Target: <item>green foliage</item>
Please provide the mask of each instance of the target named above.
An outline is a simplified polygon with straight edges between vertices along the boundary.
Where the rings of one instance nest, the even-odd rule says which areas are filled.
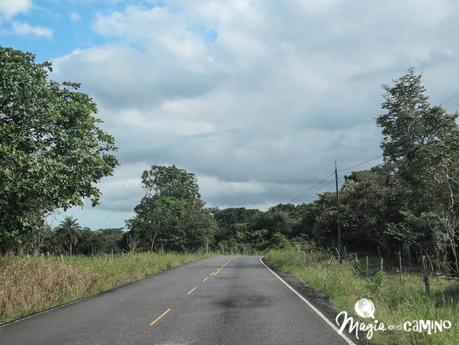
[[[387,273],[379,271],[380,272],[376,272],[376,273],[369,281],[368,287],[370,291],[374,293],[378,293],[383,287],[384,283],[387,278]]]
[[[142,175],[142,183],[148,195],[156,194],[158,195],[171,197],[179,199],[183,199],[196,200],[200,199],[199,189],[196,178],[194,174],[186,172],[186,170],[178,168],[174,165],[170,166],[160,166],[154,165],[149,170],[145,170]]]
[[[112,153],[115,149],[113,138],[98,127],[102,121],[95,116],[97,110],[96,105],[88,95],[78,91],[79,85],[67,82],[59,83],[49,80],[48,75],[51,70],[51,63],[36,64],[34,55],[12,49],[0,47],[0,235],[1,251],[16,249],[24,245],[30,237],[43,226],[43,218],[46,213],[58,208],[68,208],[75,205],[83,205],[82,198],[90,198],[95,205],[101,196],[96,184],[103,176],[111,175],[117,161]]]
[[[88,228],[80,228],[78,239],[78,243],[74,247],[74,252],[78,254],[91,255],[95,255],[103,253],[109,253],[118,254],[122,252],[122,244],[123,232],[121,228],[116,228],[100,229],[96,231],[91,230]],[[49,252],[59,253],[61,248],[59,246],[50,249]],[[66,248],[62,248],[65,252],[69,253]],[[56,232],[59,236],[59,231]],[[62,241],[57,242],[62,244]]]
[[[213,214],[219,228],[215,238],[216,247],[223,251],[247,253],[264,251],[273,248],[285,248],[290,246],[291,240],[299,236],[308,236],[312,231],[312,225],[313,219],[310,210],[310,205],[279,204],[264,212],[257,210],[241,208],[214,209]]]
[[[142,180],[146,193],[139,203],[135,208],[135,217],[127,222],[131,235],[136,237],[140,240],[142,245],[151,251],[158,250],[172,250],[179,251],[204,249],[208,250],[210,244],[213,240],[216,224],[209,210],[205,208],[200,198],[199,191],[195,175],[173,166],[153,166],[142,174]]]
[[[82,237],[81,232],[81,228],[77,222],[73,217],[67,216],[59,225],[56,230],[59,237],[61,237],[62,241],[68,249],[70,255],[74,254],[73,253],[73,248],[77,246],[81,237]]]
[[[393,174],[405,203],[401,209],[399,222],[389,223],[388,233],[405,242],[414,243],[424,250],[446,252],[446,244],[450,247],[455,271],[459,274],[459,265],[457,255],[457,246],[459,231],[459,206],[455,201],[459,195],[459,128],[456,120],[459,114],[449,114],[441,106],[432,106],[428,101],[420,74],[415,74],[414,69],[410,69],[408,73],[395,81],[394,86],[385,86],[386,95],[383,107],[386,112],[378,117],[377,122],[382,129],[383,139],[381,144],[386,160],[393,165]]]
[[[459,196],[459,128],[457,124],[457,114],[448,114],[443,108],[430,105],[422,80],[422,76],[410,69],[407,74],[396,80],[392,86],[383,86],[386,93],[382,107],[385,112],[377,118],[377,123],[382,129],[383,138],[381,144],[385,158],[384,163],[369,170],[354,172],[347,176],[340,192],[340,220],[344,244],[350,250],[376,253],[378,247],[386,257],[392,252],[406,251],[409,256],[413,254],[419,262],[421,253],[435,259],[435,270],[444,270],[443,262],[449,262],[452,270],[458,272],[457,245],[459,241],[459,217],[457,200]],[[336,247],[337,211],[335,193],[323,193],[315,203],[315,217],[312,222],[313,238],[328,246]]]
[[[386,92],[385,96],[385,100],[382,106],[387,112],[377,117],[377,123],[382,129],[382,133],[383,137],[381,145],[385,156],[401,166],[405,164],[410,165],[413,161],[427,139],[426,133],[430,130],[426,115],[430,110],[430,105],[421,81],[422,76],[414,73],[414,69],[410,69],[408,73],[395,81],[393,86],[384,85],[383,87]]]

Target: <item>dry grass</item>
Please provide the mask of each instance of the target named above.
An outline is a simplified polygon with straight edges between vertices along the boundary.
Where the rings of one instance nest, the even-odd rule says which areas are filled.
[[[81,257],[75,256],[71,257],[13,256],[6,256],[0,257],[0,323],[7,321],[58,305],[105,291],[119,285],[143,278],[147,275],[157,273],[198,258],[199,256],[188,254],[157,254],[144,253],[132,255],[119,256]]]

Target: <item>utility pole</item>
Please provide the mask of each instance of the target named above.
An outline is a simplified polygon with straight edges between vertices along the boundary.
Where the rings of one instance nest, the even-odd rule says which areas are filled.
[[[338,245],[339,259],[341,263],[342,252],[341,248],[342,248],[341,230],[340,223],[340,205],[339,194],[338,177],[337,164],[335,160],[335,180],[336,192],[337,222],[337,241]]]

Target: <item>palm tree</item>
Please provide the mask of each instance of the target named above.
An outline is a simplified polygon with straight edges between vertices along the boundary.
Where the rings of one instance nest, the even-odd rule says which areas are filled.
[[[76,219],[70,216],[66,216],[57,228],[57,231],[67,243],[69,249],[70,255],[72,255],[74,246],[77,246],[81,237],[81,228]]]

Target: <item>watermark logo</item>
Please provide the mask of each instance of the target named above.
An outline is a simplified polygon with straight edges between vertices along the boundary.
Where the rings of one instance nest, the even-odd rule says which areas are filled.
[[[369,322],[361,322],[350,315],[349,315],[347,311],[342,311],[336,316],[335,321],[339,328],[339,333],[347,332],[355,335],[358,340],[361,333],[364,333],[367,339],[371,339],[375,332],[396,331],[426,333],[429,335],[436,333],[442,332],[451,328],[453,323],[449,320],[404,320],[397,324],[386,324],[380,321],[375,318],[375,306],[372,300],[366,298],[362,298],[357,301],[354,306],[355,313],[360,317],[366,319],[374,319]]]
[[[374,319],[375,308],[374,304],[370,299],[362,298],[356,302],[354,307],[355,311],[360,317],[365,318],[372,318]]]

